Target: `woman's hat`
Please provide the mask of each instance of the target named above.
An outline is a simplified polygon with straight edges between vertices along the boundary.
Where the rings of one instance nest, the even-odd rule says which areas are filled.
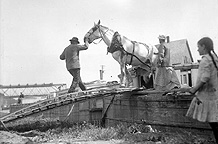
[[[159,35],[158,39],[160,39],[165,40],[166,38],[166,36],[164,35]]]
[[[77,37],[73,37],[73,38],[68,41],[71,41],[79,43],[79,41]]]

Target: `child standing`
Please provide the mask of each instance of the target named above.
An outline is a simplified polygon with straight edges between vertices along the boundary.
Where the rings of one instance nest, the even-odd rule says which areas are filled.
[[[202,57],[202,58],[199,65],[197,81],[195,86],[191,88],[184,88],[183,91],[187,91],[193,94],[197,93],[196,94],[196,96],[192,101],[186,115],[187,116],[202,122],[208,122],[212,129],[216,140],[216,143],[218,144],[218,59],[217,55],[214,51],[213,45],[213,41],[208,37],[203,37],[205,38],[200,39],[197,44],[199,53]]]

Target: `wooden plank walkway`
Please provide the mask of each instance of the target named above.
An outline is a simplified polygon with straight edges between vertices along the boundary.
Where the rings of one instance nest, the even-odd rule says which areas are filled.
[[[3,123],[7,123],[13,121],[38,113],[59,107],[65,105],[71,104],[79,101],[88,99],[91,97],[95,97],[106,93],[121,92],[131,90],[129,89],[116,89],[108,87],[100,87],[100,88],[88,90],[86,91],[72,93],[66,94],[56,97],[44,100],[31,105],[14,112],[9,114],[5,116],[0,118],[0,121]]]

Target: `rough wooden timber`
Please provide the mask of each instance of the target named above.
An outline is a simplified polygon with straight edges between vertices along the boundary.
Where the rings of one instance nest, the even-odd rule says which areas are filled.
[[[187,117],[185,115],[189,106],[194,95],[192,95],[185,93],[179,93],[179,90],[167,91],[160,91],[140,89],[128,88],[100,88],[82,92],[78,92],[69,94],[65,94],[54,98],[45,100],[23,108],[21,106],[20,108],[16,107],[16,109],[21,109],[5,116],[0,119],[4,123],[6,123],[29,116],[35,116],[42,115],[45,117],[53,118],[57,118],[61,121],[79,122],[86,121],[104,126],[112,126],[122,122],[133,123],[141,123],[149,125],[168,127],[191,128],[197,129],[210,130],[210,127],[206,123],[202,123]]]

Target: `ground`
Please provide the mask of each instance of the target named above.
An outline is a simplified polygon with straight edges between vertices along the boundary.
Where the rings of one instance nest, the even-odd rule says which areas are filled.
[[[90,124],[86,122],[73,124],[67,122],[63,122],[52,119],[38,119],[30,117],[6,124],[7,130],[0,130],[0,144],[215,144],[214,137],[212,131],[188,129],[180,128],[172,127],[174,128],[163,128],[153,127],[153,129],[150,125],[138,124],[121,124],[114,127],[106,127],[106,128]]]
[[[214,141],[206,141],[200,138],[196,138],[195,142],[192,142],[182,141],[178,142],[178,138],[175,137],[171,139],[166,142],[156,141],[157,142],[152,141],[148,141],[141,137],[142,134],[134,135],[136,136],[131,135],[131,137],[136,137],[134,138],[138,140],[135,140],[133,142],[132,138],[129,140],[125,139],[120,139],[100,140],[94,140],[80,139],[74,138],[76,139],[65,139],[62,137],[63,138],[48,140],[47,138],[43,143],[42,139],[40,142],[36,142],[43,134],[44,133],[39,133],[35,131],[31,131],[22,133],[15,132],[9,131],[11,132],[4,131],[0,131],[0,144],[185,144],[193,144],[191,143],[198,144],[215,144]]]
[[[3,144],[36,144],[38,143],[34,142],[38,137],[37,134],[29,133],[20,133],[14,132],[0,131],[0,143]],[[59,140],[52,140],[48,142],[43,142],[39,144],[129,144],[132,142],[128,142],[124,140],[113,140],[115,139],[107,140],[103,140],[91,141],[79,139],[69,140],[57,139]],[[161,142],[146,142],[148,143],[143,142],[143,143],[144,144],[161,144]],[[139,142],[135,144],[141,144],[142,142]],[[27,136],[22,136],[25,135]]]

